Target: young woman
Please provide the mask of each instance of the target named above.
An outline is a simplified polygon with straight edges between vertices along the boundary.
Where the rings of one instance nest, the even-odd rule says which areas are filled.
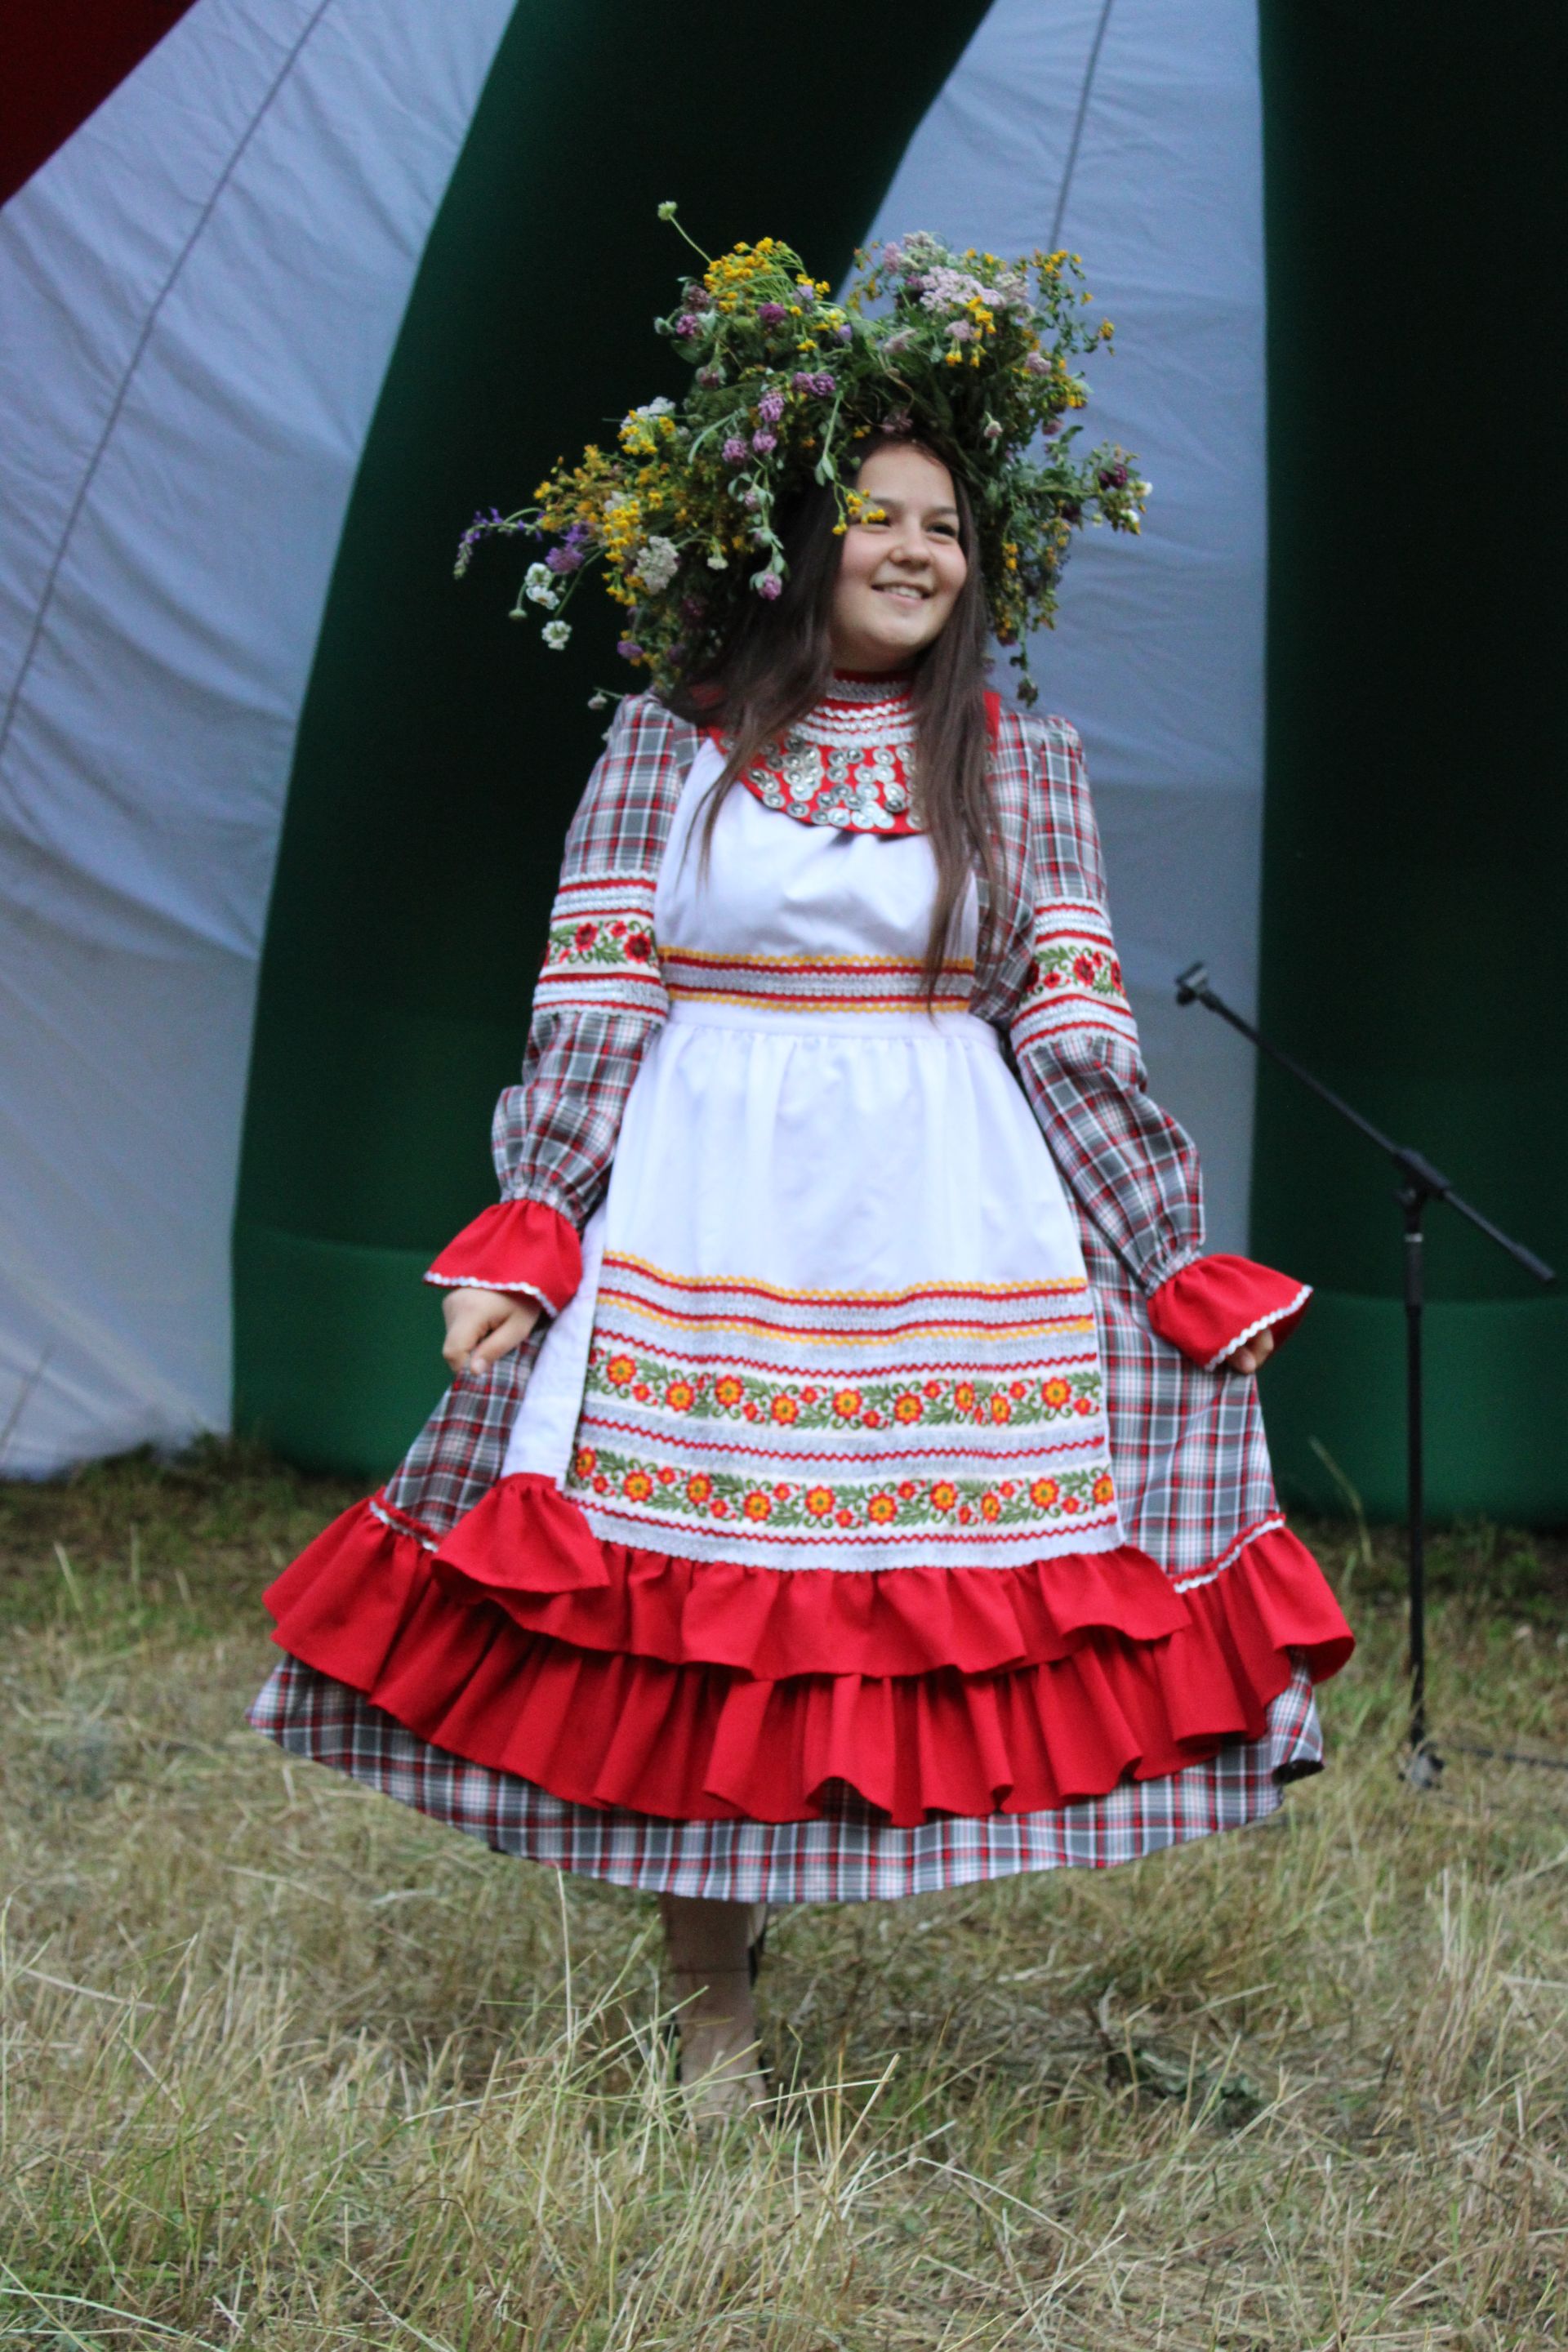
[[[965,476],[996,461],[982,424],[966,444],[911,414],[909,345],[894,346],[898,397],[834,480],[798,482],[775,503],[750,461],[721,491],[774,559],[776,587],[731,604],[670,663],[664,693],[624,701],[570,835],[521,1084],[502,1096],[495,1134],[503,1195],[437,1259],[454,1387],[384,1492],[329,1528],[268,1595],[287,1658],[256,1707],[259,1728],[508,1850],[659,1894],[682,2020],[681,2074],[713,2113],[757,2095],[754,1944],[767,1902],[885,1897],[1029,1869],[1111,1863],[1263,1816],[1322,1753],[1310,1685],[1348,1655],[1351,1637],[1320,1572],[1277,1513],[1251,1375],[1305,1306],[1305,1288],[1238,1258],[1204,1255],[1198,1171],[1188,1139],[1150,1099],[1114,950],[1077,735],[1001,708],[984,677],[1017,522],[984,540]],[[699,414],[667,511],[699,512]],[[638,635],[673,583],[644,553]],[[783,421],[742,378],[755,435]],[[889,329],[879,326],[863,367],[875,392]]]

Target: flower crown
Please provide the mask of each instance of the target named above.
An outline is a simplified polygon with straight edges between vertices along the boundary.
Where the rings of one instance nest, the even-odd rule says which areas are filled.
[[[834,490],[841,532],[869,506],[853,480],[876,436],[931,436],[962,476],[970,498],[991,627],[1020,671],[1019,699],[1035,701],[1025,642],[1031,629],[1052,622],[1058,577],[1073,531],[1088,520],[1136,533],[1148,487],[1125,452],[1104,446],[1076,461],[1069,452],[1088,390],[1068,359],[1111,340],[1111,324],[1088,325],[1078,256],[1038,252],[1010,266],[973,248],[958,255],[925,234],[857,254],[858,272],[840,304],[788,247],[771,237],[722,253],[686,283],[679,309],[655,325],[696,368],[683,402],[657,398],[625,417],[613,452],[590,444],[575,465],[560,462],[537,490],[534,508],[478,517],[458,548],[458,577],[483,536],[526,534],[552,542],[527,572],[512,617],[542,610],[545,646],[560,650],[572,634],[563,612],[584,575],[596,565],[625,617],[618,652],[659,690],[723,643],[750,594],[776,599],[787,572],[776,520],[811,482]]]

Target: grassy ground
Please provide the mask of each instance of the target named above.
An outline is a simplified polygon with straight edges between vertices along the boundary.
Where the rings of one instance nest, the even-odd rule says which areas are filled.
[[[413,2347],[816,2352],[1040,2346],[1079,2352],[1295,2352],[1568,2344],[1568,1776],[1454,1758],[1437,1793],[1418,1797],[1395,1777],[1402,1630],[1393,1540],[1320,1531],[1363,1646],[1324,1698],[1332,1769],[1292,1792],[1282,1822],[1100,1876],[1075,1873],[891,1906],[787,1914],[773,1930],[763,1990],[779,2110],[713,2144],[692,2136],[667,2086],[651,1904],[501,1858],[257,1740],[239,1718],[268,1660],[258,1591],[342,1498],[336,1490],[217,1452],[174,1470],[131,1460],[54,1487],[0,1489],[0,2342],[40,2347]],[[1435,1718],[1453,1732],[1568,1752],[1568,1549],[1482,1530],[1439,1543],[1433,1646]]]

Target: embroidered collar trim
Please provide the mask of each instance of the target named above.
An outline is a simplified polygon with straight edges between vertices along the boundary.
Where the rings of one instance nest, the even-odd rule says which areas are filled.
[[[791,728],[784,741],[747,771],[741,780],[763,805],[805,823],[894,837],[922,830],[913,809],[917,729],[909,672],[873,677],[837,671],[824,701]]]

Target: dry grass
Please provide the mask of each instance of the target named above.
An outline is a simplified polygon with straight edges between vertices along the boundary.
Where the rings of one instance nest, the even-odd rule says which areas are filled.
[[[764,1986],[778,2112],[714,2143],[691,2135],[668,2089],[651,1905],[500,1858],[258,1741],[239,1718],[268,1656],[255,1606],[260,1583],[340,1498],[330,1489],[216,1453],[176,1473],[133,1460],[59,1487],[0,1491],[5,1918],[0,2063],[0,2342],[39,2347],[384,2347],[821,2352],[1016,2346],[1087,2352],[1316,2352],[1316,2347],[1519,2347],[1568,2342],[1568,1777],[1455,1759],[1438,1793],[1417,1797],[1395,1778],[1400,1639],[1392,1548],[1332,1532],[1325,1542],[1364,1639],[1356,1664],[1325,1696],[1334,1765],[1270,1827],[1098,1877],[1076,1873],[890,1906],[794,1912],[774,1927]],[[1440,1725],[1567,1750],[1565,1555],[1483,1530],[1440,1548],[1434,1700]]]

